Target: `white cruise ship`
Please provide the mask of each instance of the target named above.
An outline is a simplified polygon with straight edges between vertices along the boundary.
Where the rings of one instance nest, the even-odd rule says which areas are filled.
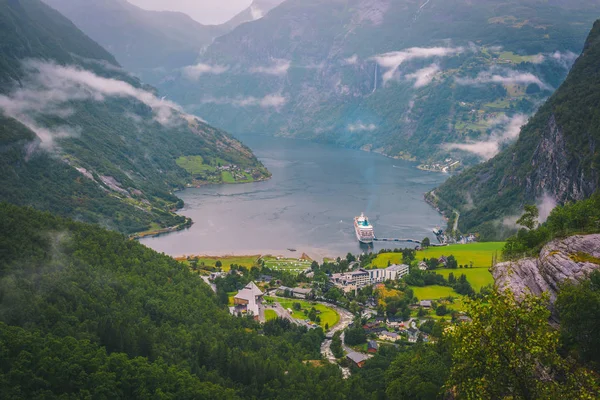
[[[369,244],[373,242],[375,237],[373,227],[366,216],[365,217],[363,212],[359,217],[354,217],[354,224],[356,236],[359,241],[366,244]]]

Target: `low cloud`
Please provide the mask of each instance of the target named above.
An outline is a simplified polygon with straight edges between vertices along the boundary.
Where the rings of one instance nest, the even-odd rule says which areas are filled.
[[[464,48],[441,47],[425,48],[419,48],[415,47],[395,52],[390,52],[371,57],[383,68],[387,70],[383,75],[384,84],[390,80],[398,78],[398,68],[407,61],[415,59],[424,59],[436,57],[445,57],[463,52]]]
[[[461,78],[459,77],[455,78],[456,83],[463,85],[480,85],[493,83],[506,85],[509,84],[521,84],[523,85],[536,84],[543,89],[551,89],[551,87],[541,81],[538,77],[531,73],[525,72],[520,72],[512,70],[499,69],[492,70],[481,72],[474,78]]]
[[[202,100],[203,103],[208,103],[226,105],[230,105],[238,107],[251,107],[272,108],[279,109],[287,103],[287,99],[285,97],[278,94],[270,94],[260,98],[254,97],[254,96],[230,98],[218,98],[208,97]]]
[[[574,52],[569,51],[563,52],[557,51],[553,53],[548,57],[566,69],[570,69],[574,63],[578,56]]]
[[[347,127],[348,131],[353,132],[359,132],[366,131],[371,132],[376,130],[377,126],[374,124],[365,124],[360,121],[354,124],[349,124]]]
[[[547,193],[544,193],[541,197],[537,199],[536,204],[539,212],[538,221],[541,224],[545,223],[554,208],[556,208],[558,204],[554,197]],[[505,226],[512,229],[519,229],[523,227],[518,225],[516,221],[521,217],[522,213],[518,215],[507,216],[503,218],[502,223]]]
[[[285,76],[291,66],[291,61],[282,59],[274,59],[271,66],[264,66],[254,67],[250,69],[250,73],[260,74],[264,74],[276,76]]]
[[[544,193],[542,197],[538,199],[537,204],[539,212],[539,216],[538,219],[540,223],[545,223],[552,211],[556,208],[558,204],[555,198],[548,193]]]
[[[75,66],[63,66],[52,63],[31,60],[23,63],[25,74],[22,85],[6,95],[0,95],[0,111],[8,117],[14,118],[37,134],[41,142],[41,147],[48,149],[53,149],[55,139],[77,135],[78,128],[70,126],[56,126],[51,128],[43,127],[38,121],[40,117],[49,116],[56,116],[62,118],[68,118],[72,112],[69,103],[73,101],[103,101],[108,97],[134,98],[150,107],[154,111],[155,119],[162,124],[169,124],[174,122],[173,117],[181,112],[181,108],[176,104],[166,100],[157,98],[154,94],[135,87],[124,81],[99,76],[91,72]]]
[[[355,65],[357,64],[359,59],[357,54],[355,54],[350,57],[343,59],[343,63],[346,65]]]
[[[411,74],[404,75],[407,80],[415,80],[414,87],[417,88],[423,87],[430,84],[436,76],[438,76],[441,69],[438,64],[432,64],[432,65],[419,70]]]
[[[484,160],[489,160],[499,153],[502,145],[516,139],[519,135],[521,128],[527,123],[527,117],[520,114],[512,117],[513,118],[503,117],[489,121],[490,125],[495,128],[486,140],[482,140],[465,143],[452,143],[444,145],[445,150],[460,150],[472,153]]]
[[[219,75],[224,73],[229,70],[229,66],[219,65],[211,65],[202,63],[198,63],[198,64],[190,66],[184,67],[182,70],[184,76],[188,79],[193,81],[197,81],[202,75],[208,74]]]

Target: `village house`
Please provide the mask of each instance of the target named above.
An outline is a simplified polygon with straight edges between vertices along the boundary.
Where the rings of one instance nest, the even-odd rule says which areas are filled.
[[[409,343],[416,343],[418,339],[419,332],[417,329],[411,328],[407,330],[408,340]]]
[[[368,353],[376,353],[378,350],[378,343],[374,340],[369,340],[367,344],[367,349]]]
[[[247,285],[234,296],[234,306],[229,309],[234,315],[243,314],[254,316],[254,319],[258,320],[260,316],[262,308],[263,292],[258,288],[254,282],[251,282]]]
[[[369,357],[367,355],[357,352],[351,352],[346,355],[347,359],[354,363],[357,367],[362,368],[364,364]]]
[[[380,340],[393,341],[395,341],[399,339],[400,337],[397,333],[393,332],[385,331],[381,332],[380,332],[378,337],[379,337]]]
[[[401,327],[404,325],[402,319],[403,318],[395,317],[389,317],[387,321],[387,326],[391,328],[396,328],[396,329]]]
[[[432,302],[429,300],[423,300],[418,304],[422,307],[427,308],[431,308],[432,306]]]
[[[277,290],[278,295],[282,295],[289,296],[297,298],[305,299],[309,297],[312,292],[312,289],[308,288],[298,288],[300,287],[292,288],[284,286],[280,286]]]
[[[424,271],[426,271],[428,268],[427,264],[423,261],[420,261],[418,265],[419,270]]]
[[[439,259],[438,257],[438,262],[440,267],[444,267],[446,266],[448,261],[447,257],[442,255]]]

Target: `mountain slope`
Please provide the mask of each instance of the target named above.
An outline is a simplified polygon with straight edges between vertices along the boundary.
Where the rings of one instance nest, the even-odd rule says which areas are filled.
[[[223,180],[218,165],[235,165],[242,170],[237,177],[247,180],[262,179],[268,174],[248,148],[226,134],[181,111],[178,106],[156,96],[153,88],[146,86],[122,70],[111,55],[77,29],[72,23],[54,10],[37,0],[0,0],[0,113],[0,187],[0,200],[36,207],[129,233],[183,224],[185,219],[170,212],[181,204],[172,191],[197,181],[219,182]]]
[[[120,63],[127,69],[139,74],[147,80],[155,76],[153,69],[162,68],[177,68],[194,63],[200,51],[212,42],[214,38],[227,31],[225,27],[202,25],[183,13],[163,11],[151,11],[142,9],[129,3],[125,0],[43,0],[49,5],[59,11],[72,21],[82,30],[116,56]]]
[[[440,207],[445,210],[458,209],[461,214],[459,227],[462,232],[478,230],[489,238],[501,231],[503,218],[519,214],[524,204],[548,201],[562,203],[573,200],[579,200],[589,196],[600,188],[600,157],[598,151],[600,136],[599,120],[600,90],[600,21],[596,21],[588,37],[581,55],[575,63],[567,79],[521,131],[518,141],[488,162],[470,169],[450,179],[435,191]]]
[[[236,15],[231,19],[223,25],[231,30],[244,23],[254,21],[263,17],[274,8],[283,2],[285,0],[254,0],[250,6],[242,11]]]
[[[121,235],[95,226],[58,218],[47,213],[0,203],[0,299],[0,342],[1,346],[0,389],[4,398],[82,398],[94,393],[96,398],[150,398],[159,397],[189,399],[282,398],[305,398],[313,389],[319,392],[318,399],[334,398],[343,382],[337,366],[310,367],[301,360],[318,358],[320,342],[324,339],[323,331],[273,323],[271,331],[251,319],[233,317],[225,306],[219,305],[213,292],[199,277],[182,264]]]
[[[565,79],[573,52],[579,52],[589,26],[600,11],[600,1],[487,0],[474,2],[466,0],[421,0],[397,1],[382,0],[320,1],[287,0],[259,20],[249,22],[218,38],[199,58],[204,72],[194,77],[174,71],[161,84],[159,88],[192,110],[208,117],[210,122],[236,133],[261,132],[314,139],[383,153],[393,157],[432,161],[444,160],[449,156],[468,162],[477,161],[480,155],[460,149],[456,144],[495,140],[500,148],[507,139],[513,139],[509,121],[529,114]],[[228,117],[234,112],[239,116],[235,120]]]

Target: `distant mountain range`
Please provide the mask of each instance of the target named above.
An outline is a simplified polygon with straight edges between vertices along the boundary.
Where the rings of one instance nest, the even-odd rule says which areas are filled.
[[[254,0],[251,5],[239,13],[230,20],[223,25],[231,30],[244,23],[248,22],[255,21],[265,16],[270,11],[277,6],[285,0]]]
[[[265,15],[283,0],[257,0],[225,24],[219,25],[204,25],[194,20],[186,14],[178,12],[145,10],[132,4],[125,0],[43,0],[49,5],[59,11],[73,22],[84,32],[113,54],[126,69],[137,74],[146,81],[157,84],[168,72],[196,63],[198,57],[212,42],[215,38],[231,31],[241,24],[259,19]]]
[[[600,1],[485,0],[476,2],[464,0],[409,0],[405,1],[369,0],[331,1],[287,0],[259,20],[242,24],[232,31],[215,39],[191,67],[166,74],[159,86],[163,91],[212,123],[235,133],[258,132],[313,139],[382,153],[394,157],[415,160],[429,164],[443,162],[449,157],[467,164],[489,159],[514,138],[518,128],[564,79],[593,21],[600,12]],[[485,153],[464,145],[478,142],[492,142]]]
[[[0,0],[0,162],[0,200],[34,207],[77,219],[96,223],[127,233],[157,229],[185,223],[185,219],[171,212],[182,204],[172,191],[198,181],[248,180],[263,179],[268,173],[247,147],[227,134],[186,113],[177,105],[159,96],[154,88],[146,85],[121,68],[113,56],[75,27],[69,20],[39,0]],[[221,172],[219,166],[236,165],[235,171]]]
[[[600,21],[597,21],[585,42],[584,48],[566,80],[560,87],[529,121],[522,130],[517,142],[484,164],[479,165],[451,178],[430,196],[450,217],[455,209],[460,213],[459,228],[462,232],[478,231],[487,239],[505,236],[504,232],[515,228],[514,222],[525,204],[538,204],[543,215],[555,204],[578,200],[588,197],[600,188],[600,69]]]

